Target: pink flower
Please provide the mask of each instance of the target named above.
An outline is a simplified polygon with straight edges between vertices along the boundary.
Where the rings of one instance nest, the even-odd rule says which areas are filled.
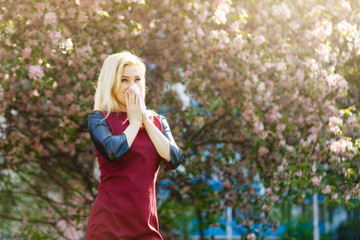
[[[257,90],[258,92],[262,92],[265,91],[266,88],[264,83],[262,82],[258,85]]]
[[[265,37],[261,35],[262,36],[256,36],[254,39],[256,47],[257,46],[259,46],[265,42]]]
[[[71,39],[72,38],[69,38],[65,40],[66,41],[59,44],[60,49],[62,49],[62,53],[65,54],[73,50],[73,43]]]
[[[53,12],[48,12],[50,13],[46,13],[44,19],[44,23],[47,24],[56,23],[57,21],[57,15]]]
[[[266,188],[265,193],[266,191],[266,195],[268,195],[272,194],[272,190],[271,187],[267,187],[269,188]]]
[[[226,16],[229,12],[229,7],[227,3],[228,2],[221,2],[217,7],[215,13],[214,11],[215,21],[216,23],[221,24],[219,23],[225,24],[227,20]]]
[[[280,197],[276,195],[272,195],[269,199],[269,200],[274,202],[278,201],[279,198]]]
[[[39,97],[38,96],[40,95],[37,89],[36,89],[32,91],[31,94],[33,96]]]
[[[48,31],[49,38],[51,39],[52,44],[58,44],[59,40],[61,37],[61,33],[59,32],[52,31]]]
[[[347,139],[340,139],[342,140],[332,142],[330,148],[331,151],[335,153],[344,153],[348,150],[349,151],[353,151],[353,145],[351,141]]]
[[[256,240],[256,235],[253,233],[250,234],[246,236],[248,237],[245,239],[250,240]]]
[[[330,117],[328,127],[329,131],[334,133],[338,133],[340,131],[340,127],[338,126],[341,126],[343,124],[343,120],[341,118],[335,117]]]
[[[322,190],[322,193],[327,194],[329,194],[332,190],[330,185],[328,185],[325,187],[326,188]]]
[[[24,59],[29,57],[31,53],[32,49],[30,47],[26,47],[23,49],[22,58]]]
[[[308,138],[308,142],[311,143],[312,142],[316,142],[317,138],[317,134],[315,133],[316,134],[311,134]]]
[[[270,211],[272,207],[269,205],[265,204],[262,206],[262,210],[266,212],[269,212]]]
[[[28,75],[31,79],[36,80],[40,80],[44,75],[44,73],[40,65],[36,65],[34,66],[30,66]]]
[[[340,75],[338,74],[334,74],[336,75],[331,75],[327,76],[327,81],[329,86],[334,88],[341,89],[345,89],[345,91],[348,87],[348,84],[346,80]]]
[[[260,146],[260,148],[258,150],[258,154],[259,156],[263,156],[269,152],[268,148],[264,147],[265,146]]]
[[[319,186],[321,181],[321,179],[317,176],[315,176],[311,178],[312,183],[316,186]]]
[[[351,196],[350,195],[346,195],[345,200],[345,201],[349,201],[351,198]]]
[[[73,47],[73,44],[71,38],[67,38],[69,39],[66,39],[65,44],[65,50],[67,51],[71,51]]]
[[[338,198],[338,193],[336,193],[332,196],[331,200],[334,200]]]
[[[284,62],[280,62],[276,64],[276,70],[280,72],[282,72],[286,70],[286,64]]]
[[[263,123],[258,120],[256,120],[254,124],[254,132],[258,134],[262,132],[264,130],[264,126]]]
[[[283,172],[284,168],[283,165],[281,165],[277,167],[277,170],[279,173]]]
[[[278,18],[287,19],[291,17],[291,12],[286,3],[280,3],[282,4],[272,6],[272,14]]]

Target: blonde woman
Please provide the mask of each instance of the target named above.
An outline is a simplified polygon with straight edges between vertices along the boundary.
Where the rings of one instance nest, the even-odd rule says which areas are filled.
[[[95,147],[101,173],[97,196],[91,210],[85,236],[86,240],[94,239],[98,240],[117,239],[157,240],[162,238],[159,232],[157,214],[155,184],[161,161],[170,169],[176,169],[183,160],[182,152],[177,146],[171,134],[170,129],[165,118],[140,107],[143,103],[145,96],[145,66],[141,59],[132,53],[124,51],[107,57],[104,62],[98,80],[95,96],[95,104],[94,111],[88,115],[88,123],[91,137]]]

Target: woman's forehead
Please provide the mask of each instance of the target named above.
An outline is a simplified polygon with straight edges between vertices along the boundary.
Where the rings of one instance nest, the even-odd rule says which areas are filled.
[[[130,77],[133,76],[140,76],[141,74],[141,72],[138,66],[139,65],[133,64],[126,64],[128,65],[124,65],[123,72],[123,74],[121,75]]]

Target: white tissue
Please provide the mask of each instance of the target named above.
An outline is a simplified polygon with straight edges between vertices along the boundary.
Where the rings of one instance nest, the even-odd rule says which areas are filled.
[[[140,102],[140,107],[141,113],[145,113],[146,109],[143,98],[142,97],[140,93],[139,89],[136,84],[132,84],[129,89],[135,90],[134,91],[135,93],[138,97]]]

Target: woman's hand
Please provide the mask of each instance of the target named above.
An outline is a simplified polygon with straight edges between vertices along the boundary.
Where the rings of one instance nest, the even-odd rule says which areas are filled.
[[[147,111],[145,111],[142,115],[142,124],[145,128],[146,130],[147,123],[151,122],[150,121]]]
[[[129,90],[125,92],[125,101],[127,109],[127,113],[128,119],[130,124],[135,124],[140,127],[143,121],[143,119],[140,108],[139,98],[132,89],[129,89]]]

